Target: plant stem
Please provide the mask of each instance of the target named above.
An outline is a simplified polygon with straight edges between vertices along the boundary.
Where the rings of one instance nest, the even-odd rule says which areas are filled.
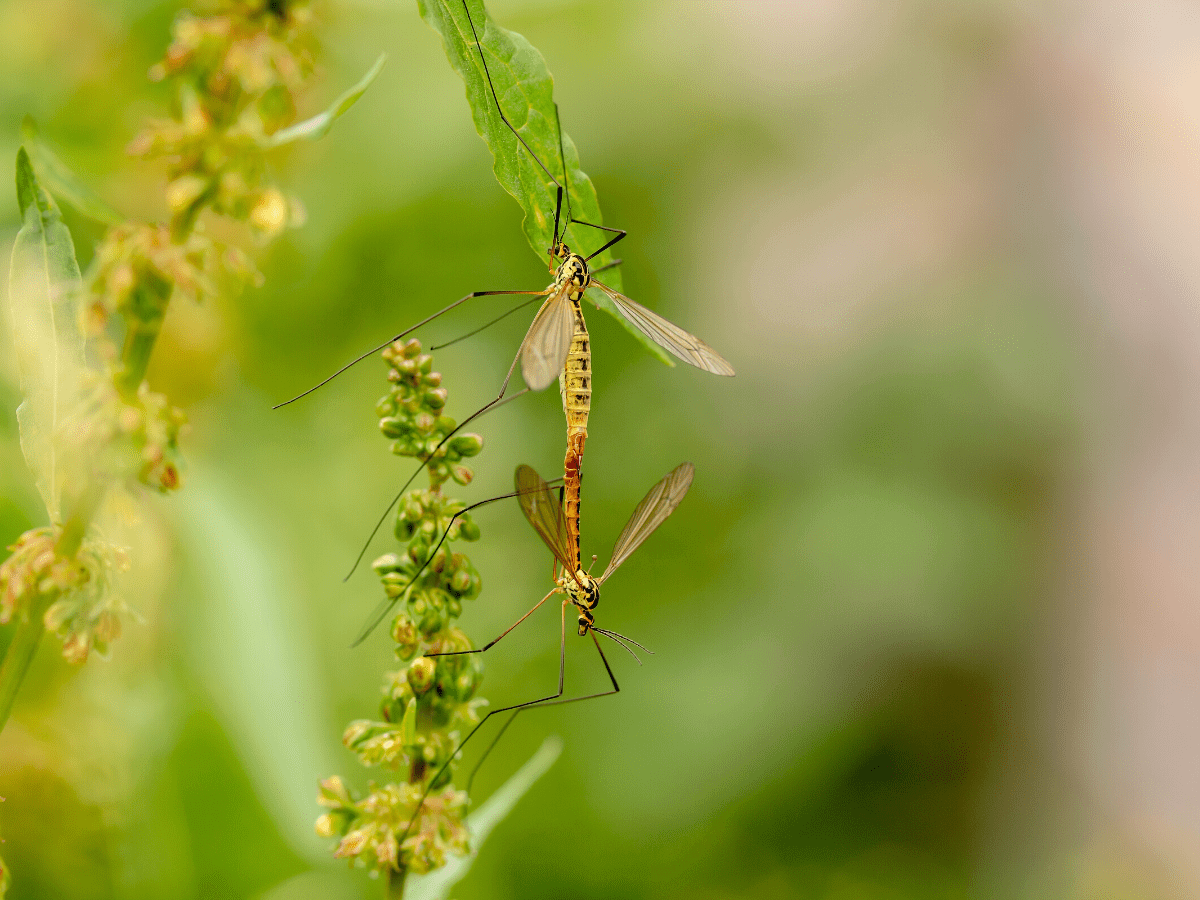
[[[0,667],[0,731],[2,731],[14,704],[16,696],[35,654],[44,630],[44,614],[55,598],[54,594],[45,595],[39,594],[24,618],[19,620],[15,634],[7,649],[3,663]]]
[[[402,869],[398,871],[389,869],[386,886],[386,896],[387,900],[402,900],[403,896],[406,877],[406,871]]]

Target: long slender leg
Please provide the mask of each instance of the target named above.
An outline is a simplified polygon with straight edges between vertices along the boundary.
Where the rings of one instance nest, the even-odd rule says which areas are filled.
[[[494,290],[496,291],[476,291],[467,295],[401,332],[374,348],[363,353],[317,384],[290,399],[276,405],[271,409],[280,409],[308,395],[328,383],[359,362],[379,351],[442,315],[452,310],[468,300],[484,296],[507,295],[537,295],[545,292],[526,291]]]
[[[594,275],[600,272],[613,268],[622,264],[624,260],[619,258],[591,270],[591,274]]]
[[[559,202],[561,202],[561,195],[562,187],[533,151],[528,144],[504,114],[490,76],[483,52],[483,48],[465,0],[463,0],[463,7],[467,16],[489,87],[493,96],[497,111],[504,123],[529,153],[534,160],[550,179],[553,183],[557,185],[560,191]]]
[[[559,199],[559,205],[561,205],[562,191],[565,190],[567,195],[567,220],[572,221],[569,178],[567,174],[560,117],[557,103],[554,104],[556,127],[560,152],[560,160],[562,164],[563,187],[560,188]],[[559,224],[559,211],[556,205],[554,244],[556,249],[560,241],[558,228]],[[564,234],[569,223],[564,228]],[[551,253],[553,254],[553,247]]]
[[[402,845],[410,832],[432,787],[462,750],[465,745],[486,723],[492,716],[561,697],[564,691],[565,677],[565,649],[566,643],[565,610],[570,601],[566,598],[562,605],[560,644],[560,661],[557,693],[536,700],[504,707],[489,711],[458,745],[447,760],[427,782],[416,807],[403,833],[397,842]]]
[[[430,352],[445,348],[467,339],[483,331],[512,314],[524,308],[537,299],[540,293],[522,302],[481,326],[465,334],[440,344],[429,347]],[[599,272],[612,267],[615,263],[609,263],[592,271]],[[616,263],[621,263],[620,259]]]
[[[521,712],[531,709],[536,709],[593,699],[618,693],[620,689],[610,666],[593,632],[592,638],[600,655],[613,688],[612,690],[564,700],[558,700],[551,698],[547,701],[541,701],[524,705],[515,709],[474,766],[467,780],[466,789],[469,793],[475,776],[492,750],[497,744],[507,729]]]
[[[400,489],[382,514],[365,542],[350,570],[342,581],[347,581],[353,575],[379,529],[397,502],[420,471],[437,453],[452,436],[472,421],[490,410],[519,397],[531,390],[527,387],[508,398],[504,397],[513,374],[527,342],[540,317],[553,297],[544,302],[531,323],[506,374],[497,397],[466,418],[444,437],[431,452],[427,454],[418,467]],[[538,292],[542,296],[552,289]]]
[[[617,235],[600,248],[585,258],[590,261],[590,260],[611,247],[623,239],[627,236],[627,231],[620,229],[610,227],[586,222],[576,219],[571,219],[572,223],[584,225]]]
[[[503,394],[466,418],[444,437],[440,443],[421,462],[392,499],[377,521],[360,550],[351,568],[342,580],[347,582],[357,569],[375,536],[401,497],[427,463],[447,441],[470,422],[492,409],[496,408],[514,400],[529,392],[530,388],[525,388],[508,398],[501,399]],[[506,378],[502,392],[506,389],[514,367],[510,367],[509,374]]]
[[[428,657],[438,657],[456,655],[465,655],[485,652],[496,644],[522,623],[552,596],[562,590],[556,587],[546,595],[525,614],[497,637],[481,648],[464,651],[455,651],[424,654]]]
[[[521,492],[512,492],[483,500],[470,505],[452,515],[447,526],[443,531],[440,539],[430,552],[425,561],[400,592],[395,597],[387,598],[379,604],[369,617],[366,623],[350,647],[357,647],[379,624],[406,593],[409,587],[413,585],[430,564],[447,538],[454,523],[459,517],[475,509],[493,502],[518,496]]]

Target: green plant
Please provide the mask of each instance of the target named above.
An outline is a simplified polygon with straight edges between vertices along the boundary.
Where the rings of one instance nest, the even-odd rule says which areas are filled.
[[[175,299],[203,300],[259,276],[241,244],[266,241],[303,219],[302,206],[269,181],[266,159],[271,150],[293,140],[318,137],[361,95],[382,65],[382,57],[362,81],[318,116],[287,128],[296,115],[296,95],[313,71],[312,17],[307,0],[220,0],[208,16],[181,13],[174,24],[172,43],[150,77],[171,82],[174,95],[172,116],[154,121],[129,145],[134,155],[167,159],[169,179],[163,193],[171,218],[162,224],[125,221],[66,168],[27,121],[17,162],[17,195],[23,223],[14,245],[9,294],[24,401],[18,411],[22,449],[43,498],[50,523],[22,534],[0,568],[0,623],[18,623],[0,668],[0,729],[5,721],[45,629],[60,635],[66,659],[79,664],[119,635],[123,603],[112,589],[112,574],[127,565],[123,552],[106,541],[99,525],[107,495],[116,487],[172,492],[181,484],[179,446],[185,415],[146,383],[145,374],[169,305]],[[108,225],[86,275],[80,273],[72,241],[51,195],[52,189],[87,215]],[[217,240],[205,227],[209,217],[226,218],[242,236],[238,244]]]
[[[476,708],[484,702],[475,696],[482,674],[482,659],[476,655],[429,658],[424,653],[472,649],[468,637],[454,626],[465,600],[477,598],[483,583],[466,555],[450,549],[455,540],[476,541],[481,533],[468,514],[449,522],[465,505],[442,492],[447,480],[469,485],[473,473],[462,461],[481,452],[482,437],[462,433],[439,447],[456,422],[442,413],[448,394],[418,340],[393,344],[383,351],[392,388],[377,404],[381,432],[392,441],[393,454],[422,459],[429,476],[429,488],[409,491],[401,498],[395,520],[395,536],[406,544],[403,553],[387,553],[372,564],[386,594],[384,605],[398,608],[390,627],[397,657],[408,665],[386,675],[380,721],[360,720],[349,724],[342,741],[366,766],[380,766],[407,773],[403,784],[373,785],[366,796],[356,800],[336,775],[322,783],[320,802],[332,810],[318,819],[318,834],[341,837],[335,854],[402,881],[406,872],[424,873],[445,864],[448,853],[466,853],[467,835],[464,820],[468,797],[450,784],[451,769],[431,790],[409,835],[405,836],[428,778],[443,765],[458,743],[458,726],[477,721]],[[449,524],[448,540],[429,558],[435,544]]]
[[[405,544],[402,552],[385,554],[372,563],[385,595],[380,611],[396,610],[389,627],[397,658],[407,665],[385,674],[379,720],[356,720],[345,729],[342,742],[368,767],[380,767],[403,774],[401,783],[371,784],[364,795],[355,794],[338,775],[322,781],[317,801],[328,810],[315,823],[319,836],[340,838],[334,854],[387,879],[390,895],[400,896],[408,875],[420,876],[446,867],[452,856],[466,857],[558,754],[557,743],[550,744],[468,821],[468,796],[453,786],[454,764],[436,776],[460,743],[460,728],[479,722],[478,708],[487,702],[476,695],[483,673],[481,655],[428,657],[424,654],[473,649],[469,638],[454,625],[464,602],[478,597],[483,582],[467,556],[451,548],[456,541],[478,541],[481,532],[468,513],[449,521],[466,506],[442,492],[448,481],[469,485],[474,473],[462,460],[476,456],[484,445],[479,434],[460,434],[441,445],[457,423],[443,413],[448,394],[429,354],[423,353],[419,340],[394,343],[383,351],[391,389],[376,405],[381,433],[392,440],[391,451],[398,456],[422,459],[430,487],[411,490],[401,498],[395,517],[394,536]],[[468,869],[470,856],[449,874],[429,880],[422,896],[441,896]],[[447,541],[436,547],[444,531]]]

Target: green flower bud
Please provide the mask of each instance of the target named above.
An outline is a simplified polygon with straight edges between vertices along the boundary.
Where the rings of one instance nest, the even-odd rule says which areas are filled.
[[[410,429],[408,422],[402,418],[394,416],[386,416],[380,419],[379,426],[380,430],[384,436],[390,439],[395,439],[403,437]]]
[[[425,562],[429,555],[431,549],[428,543],[424,539],[424,535],[420,533],[410,541],[408,548],[408,553],[411,559],[419,565]]]
[[[438,387],[430,389],[426,391],[423,398],[428,407],[434,410],[439,410],[443,408],[447,402],[448,394],[447,389]]]
[[[429,374],[432,370],[432,356],[429,354],[422,354],[416,358],[416,363],[419,371],[423,374]]]
[[[377,558],[372,564],[372,568],[378,576],[382,576],[387,573],[398,571],[402,564],[402,559],[397,553],[387,553]]]
[[[350,805],[353,801],[348,789],[339,776],[332,776],[319,783],[318,804],[327,808],[334,808]]]
[[[470,584],[467,590],[461,594],[461,598],[467,600],[473,600],[478,596],[482,588],[482,581],[478,572],[472,567],[470,570]]]
[[[387,597],[394,600],[402,595],[410,582],[409,578],[406,574],[399,572],[389,572],[382,576],[381,579]]]
[[[468,542],[479,540],[481,533],[479,526],[468,516],[464,516],[458,520],[458,537]]]
[[[425,693],[433,685],[436,668],[436,661],[428,657],[421,657],[414,661],[407,671],[407,679],[414,693],[419,696]]]
[[[450,584],[451,590],[460,595],[465,593],[469,590],[471,583],[471,573],[463,567],[456,571],[451,579]]]
[[[462,465],[451,466],[451,471],[453,479],[461,485],[469,485],[473,479],[473,472],[469,467]]]
[[[441,630],[444,621],[440,606],[436,606],[432,603],[426,602],[424,610],[419,621],[419,628],[422,634],[431,637]]]
[[[480,435],[472,433],[468,433],[455,436],[449,443],[453,451],[463,457],[471,457],[477,455],[483,449],[483,440]]]
[[[343,745],[349,749],[353,749],[355,745],[370,735],[375,725],[369,720],[357,720],[350,723],[344,731],[342,739]]]
[[[419,648],[420,637],[415,624],[406,614],[400,613],[394,618],[390,635],[397,646],[395,651],[398,658],[405,660],[411,659]]]

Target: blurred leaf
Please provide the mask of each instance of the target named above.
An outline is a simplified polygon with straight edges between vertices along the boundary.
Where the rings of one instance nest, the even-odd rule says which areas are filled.
[[[315,116],[291,126],[280,130],[262,140],[262,146],[266,148],[275,148],[301,139],[317,140],[327,134],[336,119],[352,107],[364,93],[380,72],[386,59],[386,54],[381,53],[371,68],[355,85],[341,95],[324,111]]]
[[[543,262],[550,263],[546,250],[552,246],[557,187],[500,118],[487,78],[488,73],[504,111],[504,115],[561,184],[564,158],[570,197],[563,200],[563,216],[569,201],[571,217],[595,224],[603,224],[595,188],[580,166],[577,149],[566,133],[561,132],[561,156],[552,77],[540,52],[519,34],[503,29],[487,16],[482,0],[470,0],[470,22],[461,0],[418,0],[419,11],[427,23],[441,35],[448,60],[463,79],[475,127],[493,154],[496,180],[515,198],[524,211],[523,228],[530,246]],[[672,365],[669,355],[626,320],[608,297],[597,290],[587,293],[593,303],[615,317],[637,340],[659,359]],[[615,235],[575,224],[568,229],[567,243],[585,254],[603,245]],[[606,271],[604,282],[621,291],[620,268]],[[472,30],[473,24],[487,58],[487,75],[482,66]],[[595,268],[613,259],[609,250],[592,261]]]
[[[301,592],[291,574],[289,553],[277,547],[267,510],[248,501],[246,485],[228,482],[198,459],[193,461],[189,480],[196,489],[183,492],[174,507],[183,550],[194,566],[196,585],[193,596],[206,598],[190,610],[186,630],[194,668],[262,801],[293,850],[310,859],[323,859],[324,849],[311,830],[311,787],[337,766],[324,730],[331,719],[316,662],[320,655],[293,601]]]
[[[25,399],[17,409],[21,447],[52,521],[58,522],[64,469],[58,431],[76,394],[83,357],[83,348],[74,299],[82,281],[71,236],[50,196],[38,182],[25,147],[18,151],[16,170],[17,198],[23,222],[14,242],[10,269],[9,297],[20,382]]]
[[[471,850],[466,856],[452,859],[447,865],[429,874],[409,877],[405,885],[404,900],[445,900],[451,888],[465,877],[473,864],[482,845],[496,825],[512,811],[518,801],[553,764],[561,753],[563,746],[560,737],[548,737],[531,758],[467,820],[471,841]]]
[[[21,127],[22,140],[32,160],[36,170],[49,189],[81,213],[99,222],[110,225],[121,223],[125,219],[87,185],[60,159],[40,136],[36,123],[31,116],[26,116]]]
[[[3,859],[0,857],[0,900],[6,896],[11,880],[9,870]]]
[[[417,704],[415,699],[408,701],[401,723],[401,740],[406,745],[414,743],[416,735],[416,720]]]

